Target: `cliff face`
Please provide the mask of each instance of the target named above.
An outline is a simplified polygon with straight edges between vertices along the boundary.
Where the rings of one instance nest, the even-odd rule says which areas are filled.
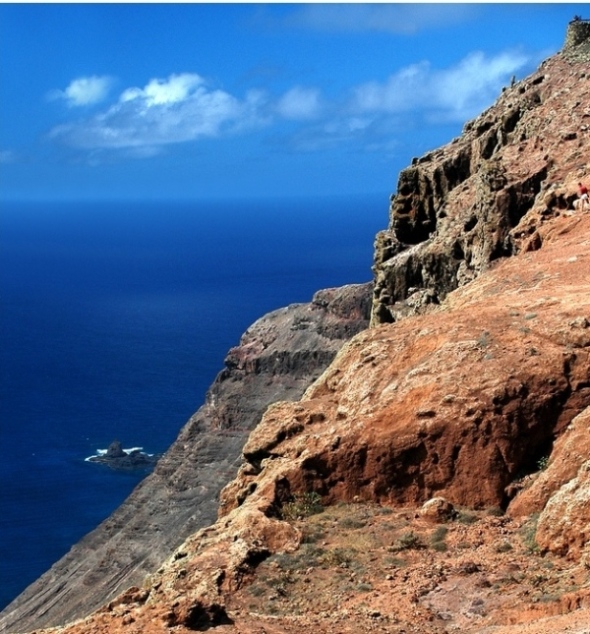
[[[173,554],[142,581],[85,619],[59,631],[71,634],[133,632],[146,634],[215,630],[231,633],[370,632],[445,634],[452,631],[486,634],[586,632],[590,622],[589,547],[590,299],[590,210],[573,210],[578,182],[590,180],[590,57],[587,39],[571,38],[564,52],[546,61],[534,75],[504,91],[495,105],[466,126],[462,137],[418,160],[402,174],[391,207],[390,225],[376,240],[373,327],[354,335],[296,402],[281,401],[274,391],[264,415],[253,417],[237,476],[221,491],[218,521],[186,537]],[[300,367],[267,343],[268,326],[279,314],[256,325],[228,357],[225,380],[237,373],[272,372],[250,392],[278,382],[276,367]],[[235,438],[228,432],[241,405],[213,390],[203,411],[217,414],[206,438]],[[197,458],[203,429],[193,418],[172,450]],[[165,478],[175,500],[189,484],[171,458],[153,475]],[[288,322],[289,339],[297,351],[308,321],[300,316]],[[355,329],[325,320],[316,330],[321,340],[336,329],[343,339]],[[315,298],[316,309],[341,306],[337,298]],[[315,355],[300,351],[297,356],[304,365]],[[199,508],[193,493],[186,514]]]
[[[545,220],[570,207],[575,198],[577,182],[587,174],[585,150],[590,124],[590,101],[588,97],[588,39],[575,46],[570,43],[563,54],[543,64],[536,73],[506,89],[494,105],[464,127],[463,135],[443,147],[413,161],[413,165],[400,173],[397,192],[391,199],[389,228],[378,234],[375,246],[373,324],[392,322],[405,315],[424,311],[441,302],[449,292],[473,280],[496,260],[539,246],[538,226]]]
[[[63,623],[85,615],[152,572],[191,534],[215,520],[220,489],[236,475],[242,449],[249,433],[258,423],[267,406],[277,400],[298,399],[306,388],[329,364],[345,340],[367,327],[370,308],[371,284],[364,284],[317,292],[311,303],[294,305],[270,313],[253,324],[244,334],[238,346],[230,350],[225,361],[225,367],[209,390],[205,403],[183,428],[178,438],[158,463],[153,473],[144,480],[116,512],[86,537],[4,610],[0,618],[0,631],[26,630]]]

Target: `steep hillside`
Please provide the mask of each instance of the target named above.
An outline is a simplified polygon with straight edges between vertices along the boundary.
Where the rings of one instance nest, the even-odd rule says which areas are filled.
[[[333,363],[297,403],[278,403],[269,408],[243,448],[245,460],[235,481],[222,492],[220,520],[191,536],[156,573],[85,620],[59,631],[77,633],[220,631],[229,633],[282,632],[415,632],[439,634],[455,631],[503,634],[585,632],[590,621],[589,544],[587,540],[589,487],[590,335],[590,213],[558,216],[542,225],[543,248],[503,260],[473,283],[451,293],[436,312],[361,332],[342,349]],[[532,496],[525,511],[512,512],[523,496]]]
[[[224,368],[209,390],[205,403],[181,430],[178,438],[160,460],[154,472],[143,481],[115,513],[88,535],[0,614],[0,633],[61,624],[87,614],[152,572],[191,534],[215,520],[220,489],[236,475],[243,446],[250,430],[256,426],[268,404],[278,400],[299,398],[305,389],[328,365],[345,341],[369,325],[371,283],[319,291],[309,304],[296,304],[270,313],[253,324],[242,337],[239,345],[228,352]]]
[[[65,633],[157,633],[213,630],[230,634],[390,632],[509,634],[587,633],[590,620],[589,542],[590,484],[590,210],[573,210],[578,181],[590,182],[590,28],[586,23],[571,25],[565,51],[546,61],[534,75],[505,90],[495,105],[466,126],[462,137],[418,160],[401,174],[388,229],[377,236],[372,326],[353,337],[297,402],[274,402],[248,436],[237,477],[221,491],[218,521],[189,536],[156,571],[90,616],[58,631]],[[188,448],[195,441],[188,428],[183,437]],[[235,352],[238,367],[251,367]]]

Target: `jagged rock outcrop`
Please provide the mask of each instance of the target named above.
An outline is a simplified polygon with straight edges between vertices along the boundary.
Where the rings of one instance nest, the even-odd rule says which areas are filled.
[[[374,267],[375,281],[372,320],[373,325],[395,321],[406,315],[428,311],[454,289],[471,281],[498,259],[539,246],[538,225],[569,207],[575,198],[577,181],[588,178],[587,160],[584,154],[590,132],[590,81],[588,40],[577,36],[565,51],[544,63],[534,74],[506,89],[494,105],[464,126],[463,135],[445,146],[413,160],[412,165],[401,172],[396,193],[391,199],[389,228],[376,237]]]
[[[124,504],[5,609],[0,617],[0,632],[10,632],[60,624],[80,617],[97,608],[131,585],[140,584],[145,575],[156,570],[162,561],[188,536],[214,521],[217,511],[219,491],[236,474],[242,449],[250,430],[256,426],[267,406],[278,399],[298,399],[307,386],[322,373],[345,341],[368,326],[371,287],[371,283],[318,291],[310,304],[293,305],[270,313],[253,324],[242,337],[239,345],[228,352],[225,365],[208,392],[205,403],[183,428],[175,442],[159,461],[153,473],[141,482]]]

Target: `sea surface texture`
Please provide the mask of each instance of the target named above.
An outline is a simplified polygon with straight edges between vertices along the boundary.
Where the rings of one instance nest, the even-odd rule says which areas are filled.
[[[214,202],[3,203],[0,215],[0,525],[0,610],[80,539],[108,516],[147,473],[114,471],[85,460],[119,439],[125,448],[142,447],[148,454],[165,452],[189,417],[203,402],[206,390],[222,367],[225,354],[250,324],[267,312],[292,303],[307,302],[318,289],[371,280],[373,238],[387,219],[387,194],[353,198]]]

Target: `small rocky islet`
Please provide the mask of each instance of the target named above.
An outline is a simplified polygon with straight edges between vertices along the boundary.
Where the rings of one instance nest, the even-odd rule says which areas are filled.
[[[105,465],[114,470],[124,470],[124,471],[150,468],[154,466],[158,460],[159,455],[145,453],[140,448],[136,448],[129,450],[124,450],[120,441],[114,440],[104,453],[88,458],[88,462],[97,463]]]

